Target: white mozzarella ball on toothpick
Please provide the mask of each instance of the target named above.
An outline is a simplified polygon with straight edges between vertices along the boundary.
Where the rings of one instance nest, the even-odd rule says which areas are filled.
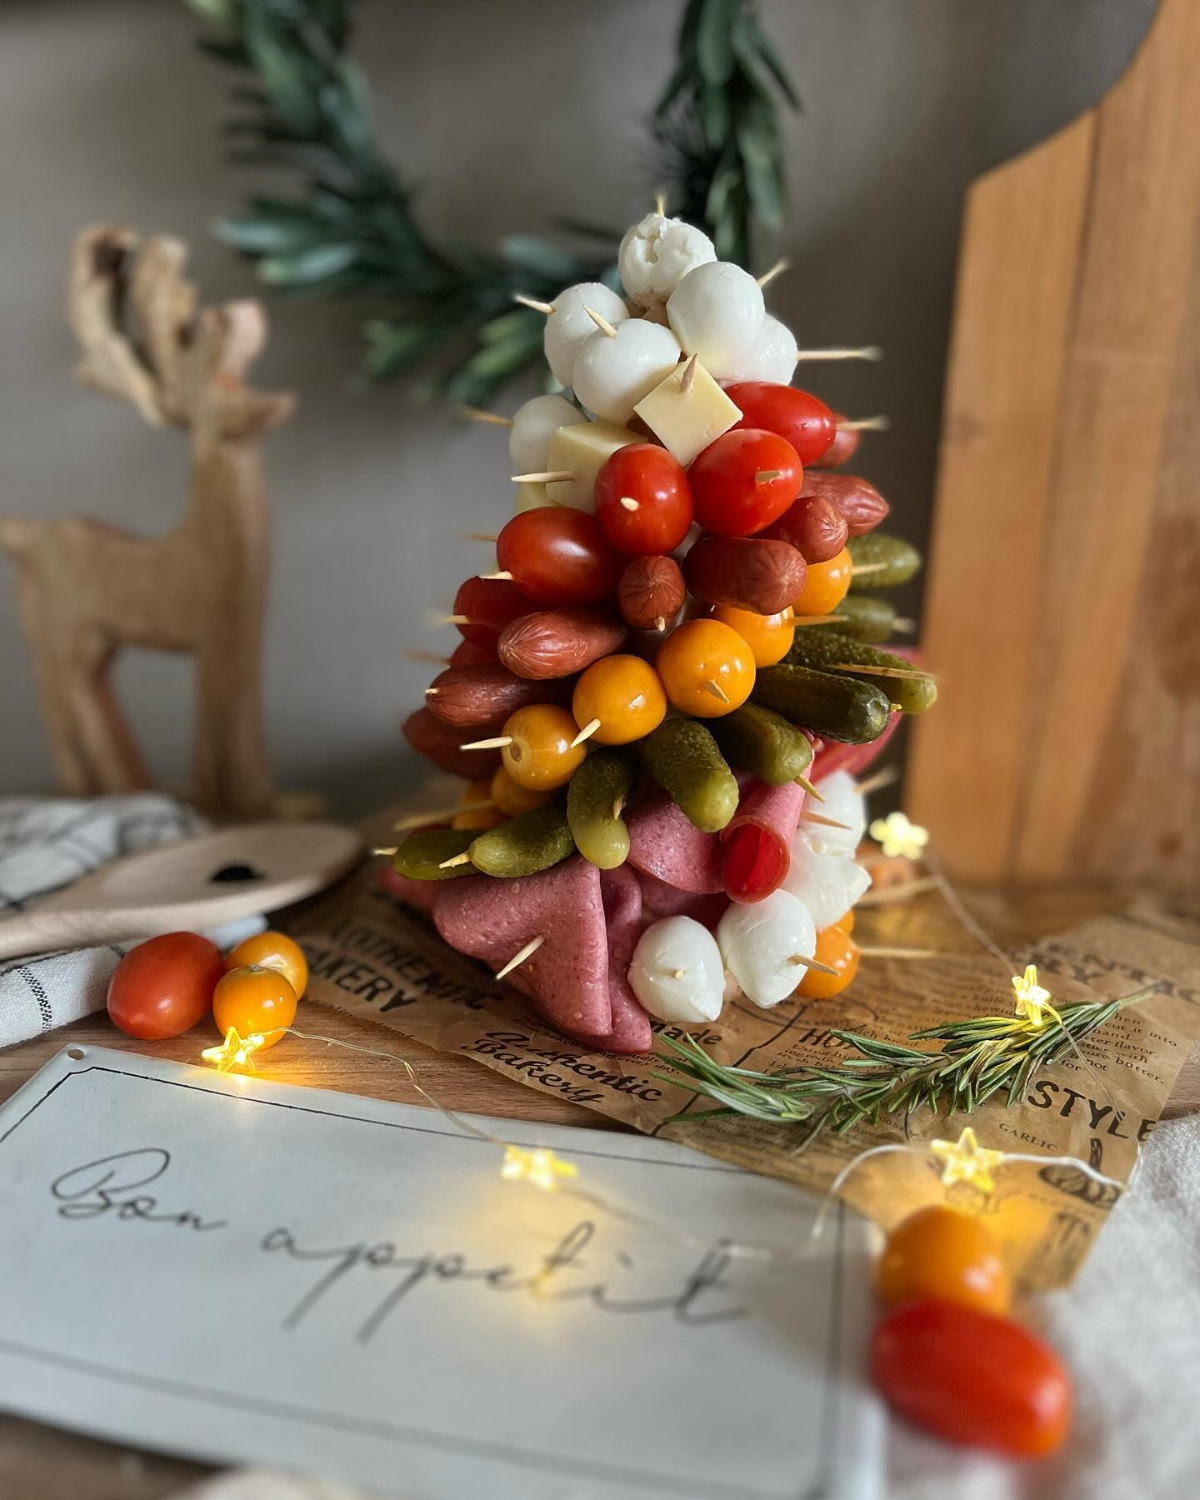
[[[853,856],[866,831],[867,817],[865,800],[854,779],[847,771],[837,771],[821,780],[819,789],[825,801],[807,804],[810,810],[848,826],[844,829],[814,824],[804,825],[804,834],[816,852]]]
[[[639,1002],[652,1015],[667,1022],[698,1023],[717,1019],[721,1012],[725,982],[721,953],[712,934],[697,921],[683,915],[660,919],[645,930],[635,948],[628,973],[629,982]]]
[[[604,421],[625,425],[633,415],[635,406],[677,366],[680,355],[679,343],[671,330],[642,319],[629,319],[615,327],[614,335],[596,328],[580,349],[574,364],[571,383],[580,402]]]
[[[780,320],[767,313],[749,362],[739,372],[738,379],[748,381],[762,381],[787,385],[791,383],[796,366],[797,342],[791,331]]]
[[[582,283],[567,288],[554,299],[552,312],[547,315],[544,337],[544,352],[553,374],[562,385],[571,387],[574,361],[583,343],[597,331],[597,326],[586,309],[590,308],[615,326],[630,318],[629,309],[618,295],[602,283]]]
[[[686,275],[667,301],[667,317],[686,354],[695,355],[715,379],[736,379],[752,358],[763,327],[765,312],[762,290],[751,275],[732,263],[715,262],[699,266]]]
[[[712,242],[706,234],[681,220],[651,212],[627,231],[620,246],[618,264],[619,274],[627,295],[637,306],[648,309],[665,303],[685,276],[696,267],[716,261],[716,253]]]
[[[562,395],[548,394],[532,398],[521,406],[514,416],[509,435],[509,453],[515,474],[547,471],[549,447],[553,435],[559,428],[586,422],[587,416]]]
[[[870,875],[847,854],[820,852],[813,847],[812,830],[803,826],[793,841],[790,867],[782,888],[800,900],[807,908],[819,931],[843,917],[871,885]]]
[[[778,889],[762,900],[754,903],[731,902],[718,924],[716,936],[723,962],[748,998],[757,1006],[768,1009],[790,996],[804,975],[804,968],[797,960],[814,957],[816,946],[816,924],[802,901],[784,889]]]

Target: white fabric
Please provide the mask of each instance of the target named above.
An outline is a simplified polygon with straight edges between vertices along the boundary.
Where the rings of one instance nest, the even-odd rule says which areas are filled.
[[[15,916],[42,897],[69,885],[102,863],[206,831],[209,825],[196,811],[162,794],[150,793],[85,800],[0,798],[0,921]],[[0,1048],[57,1028],[104,1006],[109,977],[130,944],[123,943],[0,960]],[[260,916],[221,926],[207,935],[225,948],[266,925]]]

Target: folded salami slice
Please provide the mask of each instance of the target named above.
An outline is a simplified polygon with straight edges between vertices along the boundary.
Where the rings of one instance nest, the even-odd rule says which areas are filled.
[[[587,1036],[577,1032],[580,1039],[599,1049],[624,1054],[649,1052],[652,1044],[652,1032],[649,1017],[634,995],[627,978],[633,952],[641,933],[642,894],[638,876],[626,866],[600,873],[600,881],[608,938],[608,983],[612,1014],[611,1030],[605,1035]]]
[[[651,875],[680,890],[698,894],[714,894],[722,890],[721,869],[721,846],[718,836],[698,831],[666,793],[655,793],[625,817],[630,839],[629,863],[637,870]]]
[[[735,902],[750,903],[763,900],[782,885],[790,865],[790,852],[805,797],[804,791],[792,781],[773,787],[760,782],[744,791],[736,814],[720,835],[724,848],[722,879],[725,892]]]
[[[404,902],[428,913],[432,912],[437,892],[443,882],[428,880],[418,880],[399,874],[390,868],[385,868],[379,873],[378,884],[381,889]]]
[[[843,770],[856,777],[874,763],[895,731],[903,715],[897,711],[891,714],[887,726],[874,741],[864,744],[848,744],[828,741],[816,752],[810,772],[810,779],[817,784],[826,776],[838,770]]]
[[[598,870],[578,855],[548,870],[518,879],[497,879],[481,876],[440,883],[433,909],[434,922],[443,939],[461,953],[481,959],[497,971],[534,937],[544,937],[542,945],[505,980],[530,997],[552,1025],[577,1035],[606,1036],[612,1031],[613,1018],[608,986],[608,940]]]
[[[680,890],[642,871],[638,876],[642,889],[644,912],[650,917],[688,916],[711,930],[715,928],[729,903],[724,893],[697,894]]]

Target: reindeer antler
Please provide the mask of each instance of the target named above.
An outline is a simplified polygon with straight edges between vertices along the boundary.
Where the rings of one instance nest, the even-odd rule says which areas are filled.
[[[79,233],[73,249],[68,284],[68,320],[84,352],[74,372],[81,382],[131,402],[150,425],[161,425],[165,417],[159,404],[157,383],[122,329],[122,312],[129,261],[140,243],[136,233],[116,226],[93,226]]]

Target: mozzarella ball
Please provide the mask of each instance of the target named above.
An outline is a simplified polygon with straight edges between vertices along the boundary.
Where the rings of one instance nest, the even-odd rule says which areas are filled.
[[[563,396],[555,394],[537,396],[523,404],[515,414],[509,434],[509,453],[514,473],[543,472],[548,468],[549,444],[557,428],[587,422],[587,416]]]
[[[625,425],[633,415],[634,407],[677,366],[680,355],[679,344],[670,330],[643,319],[630,319],[617,326],[615,338],[597,329],[581,346],[573,367],[572,385],[580,402],[604,421]]]
[[[627,295],[638,307],[649,308],[666,302],[685,275],[698,266],[716,261],[716,253],[712,241],[702,231],[679,220],[651,212],[626,232],[619,250],[619,273]]]
[[[740,370],[738,379],[748,381],[763,381],[787,385],[791,383],[796,365],[797,343],[795,337],[783,323],[771,315],[765,314],[762,328],[748,363]]]
[[[792,844],[790,869],[781,887],[804,904],[819,930],[830,926],[846,913],[871,885],[870,875],[849,854],[818,852],[813,846],[811,831],[802,826]]]
[[[761,901],[753,903],[732,902],[717,925],[716,938],[725,965],[751,1002],[763,1008],[773,1007],[791,994],[804,976],[804,967],[795,961],[798,957],[813,958],[816,946],[816,924],[801,900],[784,889],[778,889]]]
[[[666,304],[669,322],[687,355],[696,354],[714,379],[736,379],[753,356],[763,325],[765,313],[762,291],[749,273],[730,263],[712,261],[687,273]]]
[[[813,824],[805,826],[805,834],[814,850],[819,853],[845,854],[852,857],[865,834],[867,819],[865,801],[853,777],[847,771],[837,771],[822,780],[818,788],[824,798],[824,802],[807,804],[811,810],[849,826],[845,829]]]
[[[623,300],[603,283],[582,283],[567,288],[554,299],[552,312],[547,316],[544,337],[544,353],[553,373],[563,386],[571,386],[574,361],[583,343],[597,331],[597,326],[586,310],[590,308],[615,326],[631,316]]]
[[[660,919],[645,930],[635,948],[628,973],[629,983],[641,1005],[652,1015],[667,1022],[697,1023],[716,1020],[722,1009],[725,980],[721,955],[712,933],[693,919],[683,915]]]

